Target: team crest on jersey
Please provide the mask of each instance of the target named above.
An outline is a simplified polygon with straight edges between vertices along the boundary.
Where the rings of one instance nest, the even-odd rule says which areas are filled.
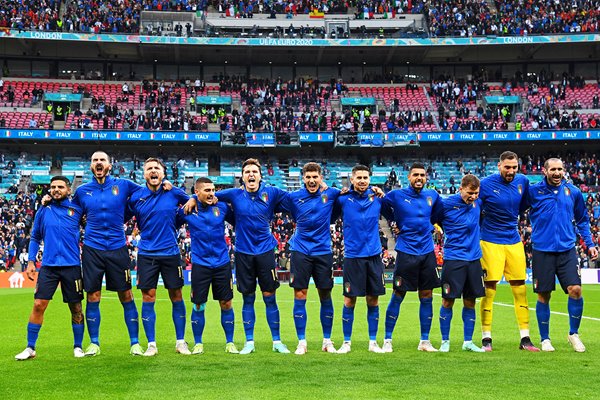
[[[346,293],[350,293],[351,289],[351,285],[350,282],[346,282],[345,285],[345,291]]]
[[[117,185],[113,185],[115,186],[112,186],[112,190],[111,190],[113,195],[116,196],[119,194],[119,189]]]
[[[432,207],[432,202],[433,204],[432,197],[428,196],[427,198],[427,202],[428,206]]]
[[[538,285],[538,279],[534,279],[533,284],[534,289],[536,289],[537,291]]]
[[[212,210],[213,214],[215,217],[219,217],[220,213],[220,211],[218,207],[213,207]]]
[[[523,193],[523,189],[522,184],[519,184],[517,187],[519,194],[522,195]]]
[[[328,198],[327,194],[322,194],[321,199],[322,203],[325,204],[327,203],[328,199]]]
[[[73,216],[75,214],[75,210],[72,208],[68,208],[68,211],[67,212],[68,216]]]
[[[448,283],[444,283],[443,287],[443,291],[446,295],[450,294],[450,289],[451,291],[450,285]]]
[[[268,193],[264,192],[261,194],[261,198],[265,203],[268,202]]]
[[[290,273],[290,284],[293,284],[295,278],[293,273]]]
[[[402,278],[400,277],[398,277],[395,282],[396,289],[397,288],[399,288],[402,284]]]
[[[373,194],[369,194],[368,199],[369,197],[369,201],[373,202],[375,197],[375,195]]]
[[[566,196],[570,196],[570,189],[568,187],[564,187],[564,191]]]

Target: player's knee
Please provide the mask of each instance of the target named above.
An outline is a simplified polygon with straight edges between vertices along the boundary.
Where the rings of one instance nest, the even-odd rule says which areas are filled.
[[[101,299],[101,292],[99,291],[95,291],[97,292],[88,292],[87,295],[87,301],[90,302],[99,302]]]
[[[182,293],[181,289],[179,288],[175,289],[169,289],[169,296],[171,301],[174,302],[182,301],[183,300]]]
[[[201,312],[205,311],[206,305],[206,303],[203,303],[199,304],[194,304],[193,309],[197,312]]]
[[[226,311],[230,310],[232,307],[232,301],[230,300],[220,300],[219,303],[221,310]]]
[[[344,306],[348,308],[352,308],[355,307],[356,301],[356,297],[344,297]]]
[[[366,296],[366,301],[367,305],[371,307],[378,306],[378,296]]]
[[[572,285],[567,288],[569,297],[574,298],[572,299],[577,299],[581,298],[582,294],[582,291],[581,286],[577,285]]]
[[[497,282],[495,281],[488,281],[490,282],[485,282],[485,284],[484,284],[486,289],[490,289],[495,291],[496,289]]]
[[[455,300],[453,299],[448,299],[442,298],[442,306],[445,308],[452,308],[454,304]]]
[[[324,289],[320,289],[318,290],[319,296],[321,301],[324,301],[331,300],[331,290]]]
[[[549,302],[551,298],[551,292],[541,292],[539,293],[538,294],[538,301],[539,301],[544,304],[550,303]]]
[[[418,293],[419,299],[432,298],[433,296],[433,291],[431,290],[420,290]]]
[[[48,305],[48,301],[46,300],[39,299],[35,299],[34,304],[34,312],[39,313],[43,313],[46,309]]]
[[[510,286],[520,286],[525,285],[525,281],[523,280],[512,280],[510,281],[509,282]]]
[[[243,303],[246,305],[252,305],[254,304],[256,299],[256,295],[253,293],[251,294],[247,294],[243,295]]]
[[[294,291],[295,299],[300,300],[306,300],[307,296],[307,289],[297,289]]]
[[[133,296],[131,290],[127,290],[127,291],[118,292],[118,295],[119,299],[122,303],[129,302],[133,300]]]

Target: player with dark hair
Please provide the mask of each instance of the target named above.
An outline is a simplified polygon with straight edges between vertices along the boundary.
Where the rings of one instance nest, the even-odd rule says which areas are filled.
[[[83,292],[79,243],[80,239],[80,220],[82,215],[81,208],[71,202],[68,197],[71,192],[69,180],[63,176],[56,176],[51,178],[50,189],[51,202],[39,209],[35,217],[29,247],[28,265],[26,272],[29,279],[33,280],[36,272],[35,261],[42,241],[44,245],[42,264],[36,286],[34,306],[27,327],[27,348],[15,356],[15,360],[24,360],[36,357],[35,347],[42,324],[45,311],[57,288],[60,283],[63,301],[68,304],[71,314],[72,327],[74,338],[74,357],[83,357],[82,343],[84,331],[84,323],[81,302],[83,298]]]
[[[130,211],[135,215],[141,238],[138,245],[137,268],[137,286],[142,292],[143,299],[142,308],[142,322],[148,341],[148,347],[143,356],[153,356],[158,353],[155,334],[156,318],[155,305],[158,280],[160,275],[167,290],[172,304],[172,315],[176,336],[175,351],[188,356],[190,352],[184,338],[186,321],[186,315],[185,304],[182,297],[182,288],[184,284],[180,252],[177,242],[176,223],[176,217],[179,206],[185,204],[189,198],[183,190],[175,187],[168,191],[161,188],[165,177],[165,167],[161,160],[154,158],[148,158],[143,166],[146,185],[143,189],[136,192],[130,197],[128,204]]]
[[[519,327],[521,339],[519,349],[535,352],[539,351],[530,340],[529,323],[529,311],[527,299],[525,282],[526,276],[526,261],[524,247],[518,229],[519,216],[524,210],[526,202],[526,195],[529,188],[529,180],[523,175],[517,173],[519,167],[518,156],[514,152],[506,151],[500,155],[498,166],[498,173],[488,176],[481,181],[480,198],[482,202],[481,243],[482,257],[481,261],[484,274],[486,296],[481,300],[480,307],[482,330],[482,347],[487,351],[492,351],[492,330],[493,306],[497,283],[501,280],[503,275],[509,283],[513,294],[515,312]]]
[[[306,301],[309,282],[312,276],[320,298],[321,308],[320,316],[323,334],[322,350],[331,353],[336,352],[331,339],[334,311],[331,295],[331,291],[333,287],[333,257],[331,247],[331,235],[330,230],[331,218],[334,204],[341,191],[334,188],[322,188],[323,178],[320,165],[311,161],[303,166],[302,171],[304,188],[291,193],[286,197],[282,204],[282,208],[289,212],[296,223],[296,228],[294,234],[289,241],[291,253],[290,286],[294,288],[294,304],[293,313],[296,330],[299,342],[295,354],[301,355],[307,353],[307,345],[305,333],[307,324]]]
[[[191,320],[195,343],[192,354],[204,354],[204,348],[202,337],[205,325],[205,311],[209,290],[212,286],[213,299],[218,301],[221,309],[221,324],[225,333],[226,341],[225,352],[233,354],[239,353],[233,341],[234,331],[234,311],[232,307],[233,291],[232,273],[227,244],[225,240],[225,222],[233,223],[233,212],[225,202],[216,202],[214,183],[209,178],[201,177],[195,181],[195,193],[198,199],[198,211],[187,215],[180,209],[178,213],[178,219],[187,224],[190,234],[192,255],[191,294],[193,306]]]
[[[427,177],[425,166],[417,162],[410,167],[408,178],[410,186],[406,188],[393,190],[386,194],[384,202],[393,209],[393,219],[399,232],[396,242],[397,259],[394,272],[393,285],[394,289],[386,312],[385,333],[383,348],[384,352],[393,352],[392,335],[400,310],[400,306],[408,291],[417,291],[420,302],[419,315],[421,330],[421,337],[418,347],[418,351],[437,352],[436,348],[432,346],[429,337],[433,315],[432,297],[434,289],[440,286],[432,235],[433,230],[432,215],[438,215],[442,208],[442,203],[439,195],[435,190],[425,188]]]
[[[335,215],[342,213],[345,253],[343,273],[343,283],[344,302],[342,318],[344,341],[336,353],[343,354],[351,352],[351,340],[354,317],[354,311],[357,297],[366,297],[369,340],[369,351],[376,353],[384,352],[376,342],[379,318],[379,308],[378,297],[385,294],[384,275],[384,268],[381,258],[382,247],[379,236],[379,224],[380,214],[385,214],[386,218],[392,218],[390,210],[385,207],[382,199],[378,198],[375,192],[369,188],[370,182],[370,169],[363,165],[357,165],[352,170],[351,180],[352,186],[347,195],[337,197]]]
[[[280,333],[280,315],[276,300],[276,290],[280,286],[276,273],[276,263],[274,251],[277,243],[271,231],[270,222],[276,209],[288,193],[276,187],[267,186],[262,182],[261,165],[257,159],[251,158],[244,161],[242,165],[242,177],[243,187],[222,190],[216,193],[218,200],[231,204],[236,222],[235,230],[236,242],[235,255],[237,288],[243,297],[242,317],[246,338],[246,342],[240,354],[245,355],[255,351],[254,336],[254,327],[256,319],[254,306],[256,295],[257,280],[261,290],[266,308],[266,317],[272,336],[274,352],[287,354],[290,350],[281,342]],[[185,208],[188,213],[196,206],[196,201],[192,198]]]
[[[483,281],[483,273],[480,261],[481,256],[479,224],[480,214],[480,202],[478,198],[480,183],[478,178],[468,173],[462,179],[458,194],[453,195],[443,200],[443,212],[436,220],[442,225],[445,237],[444,250],[444,262],[441,275],[442,293],[442,305],[440,309],[439,319],[442,338],[440,352],[448,352],[450,348],[450,330],[453,313],[452,308],[456,299],[462,296],[464,306],[462,312],[464,339],[462,347],[463,351],[486,352],[474,344],[472,338],[475,326],[476,315],[475,308],[476,298],[484,296],[485,292]]]
[[[578,332],[583,314],[583,302],[578,256],[575,246],[578,234],[583,238],[591,260],[597,259],[598,251],[592,239],[588,213],[581,191],[564,179],[565,172],[562,160],[555,158],[551,158],[545,161],[543,172],[546,179],[529,187],[528,200],[531,207],[530,214],[532,229],[531,239],[533,248],[532,267],[534,292],[538,294],[536,313],[541,339],[541,347],[543,351],[554,351],[549,335],[550,307],[551,292],[555,290],[555,282],[556,276],[563,290],[568,296],[569,332],[567,337],[568,341],[576,352],[585,352],[586,348],[579,337]]]
[[[90,168],[93,174],[93,180],[77,188],[73,198],[73,203],[81,207],[86,219],[85,235],[82,256],[83,286],[87,294],[86,313],[87,327],[91,342],[85,352],[87,356],[95,356],[100,354],[99,336],[100,320],[100,303],[103,278],[106,274],[106,290],[117,292],[124,310],[124,318],[129,333],[132,355],[142,355],[143,351],[139,343],[138,335],[139,331],[138,314],[131,291],[131,276],[129,268],[130,262],[123,227],[127,200],[142,187],[128,180],[111,177],[110,172],[112,168],[109,157],[103,150],[92,154]]]

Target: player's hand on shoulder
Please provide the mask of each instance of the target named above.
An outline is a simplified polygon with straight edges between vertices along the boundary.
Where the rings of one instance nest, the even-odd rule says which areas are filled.
[[[347,195],[350,191],[351,190],[347,187],[343,187],[340,192],[340,195]]]
[[[383,198],[385,195],[385,193],[380,187],[376,186],[371,186],[371,189],[375,194],[378,198]]]
[[[323,191],[327,190],[328,188],[328,186],[326,182],[324,181],[322,181],[320,185],[320,190]]]
[[[173,187],[172,183],[168,180],[166,178],[164,181],[163,179],[162,186],[163,190],[168,191],[170,191]]]
[[[197,202],[195,198],[194,197],[190,197],[190,198],[183,207],[184,213],[187,215],[191,214],[193,212],[198,212]]]
[[[48,194],[47,194],[43,196],[41,200],[42,205],[46,206],[50,203],[52,199],[50,195]]]

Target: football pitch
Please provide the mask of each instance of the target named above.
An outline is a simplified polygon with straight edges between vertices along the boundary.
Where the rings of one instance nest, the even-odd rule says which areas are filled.
[[[32,289],[0,289],[0,323],[3,344],[0,348],[0,395],[1,399],[74,398],[104,399],[159,398],[238,399],[461,399],[600,399],[600,285],[584,285],[585,310],[580,334],[587,347],[587,353],[576,354],[566,341],[568,318],[566,314],[566,295],[556,291],[552,302],[551,333],[556,353],[529,353],[518,350],[518,331],[509,286],[499,285],[494,312],[494,352],[481,354],[461,352],[462,336],[461,303],[457,302],[454,308],[450,353],[423,353],[416,350],[419,338],[418,305],[416,294],[409,294],[403,304],[394,335],[394,352],[390,354],[372,354],[367,351],[368,342],[365,301],[360,298],[357,304],[351,353],[344,355],[322,353],[318,297],[314,287],[309,290],[307,337],[310,351],[304,356],[274,354],[271,350],[271,342],[262,301],[257,298],[256,353],[245,356],[226,354],[218,304],[211,299],[207,305],[206,328],[204,333],[205,355],[184,356],[174,353],[175,336],[171,316],[171,306],[165,290],[159,287],[157,307],[157,339],[159,354],[153,358],[135,357],[128,355],[129,347],[122,309],[115,294],[106,291],[101,304],[102,319],[100,337],[102,354],[94,358],[74,359],[72,353],[72,334],[68,309],[58,292],[50,304],[38,342],[36,359],[23,362],[15,362],[13,356],[25,348],[27,319],[33,303]],[[286,284],[278,292],[282,339],[293,352],[297,343],[292,315],[293,292]],[[333,297],[336,312],[332,339],[338,348],[342,341],[341,322],[342,286],[336,286]],[[241,297],[237,292],[234,301],[236,316],[235,342],[241,349],[244,339],[241,317]],[[432,342],[437,348],[441,341],[438,321],[440,298],[437,294],[434,299],[434,319],[431,335]],[[528,286],[532,339],[539,346],[534,294]],[[390,290],[380,303],[379,343],[383,340],[385,313]],[[191,348],[194,342],[189,321],[190,305],[186,303],[188,315],[186,338]],[[480,345],[479,314],[474,339]],[[137,307],[141,308],[141,295],[135,290]],[[146,343],[141,325],[140,338],[144,349]],[[184,298],[189,299],[189,285],[185,290]],[[84,347],[90,342],[85,332]]]

